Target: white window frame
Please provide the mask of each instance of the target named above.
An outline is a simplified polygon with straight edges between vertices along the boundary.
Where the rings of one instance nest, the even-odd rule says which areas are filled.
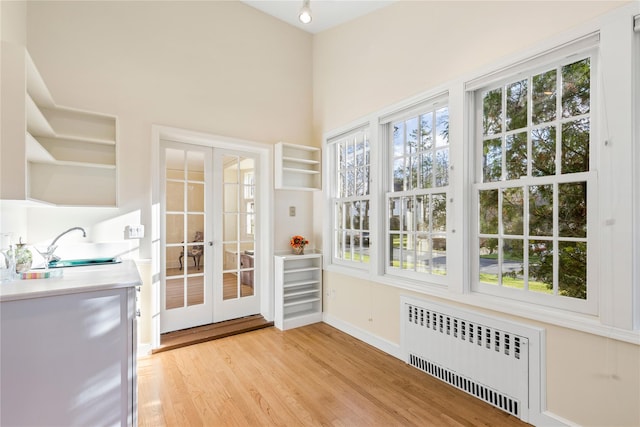
[[[362,117],[346,125],[324,134],[325,143],[333,137],[365,124],[371,124],[371,239],[385,234],[385,200],[387,176],[380,126],[374,125],[388,115],[404,111],[439,93],[448,92],[450,121],[450,203],[447,215],[447,258],[449,283],[445,286],[385,274],[385,248],[370,247],[371,262],[367,270],[337,264],[328,256],[324,256],[324,268],[329,271],[480,308],[570,328],[637,344],[640,334],[640,268],[635,261],[640,251],[640,237],[637,231],[640,214],[640,173],[634,165],[640,162],[640,122],[637,118],[640,110],[640,53],[640,34],[633,32],[633,18],[640,15],[640,5],[634,4],[619,8],[585,24],[543,41],[398,103]],[[532,60],[545,57],[595,33],[600,33],[597,80],[597,102],[592,103],[595,132],[592,128],[592,141],[596,147],[597,171],[598,221],[589,236],[598,242],[599,258],[591,266],[596,269],[598,303],[592,314],[545,306],[539,304],[472,291],[471,281],[473,277],[471,253],[475,235],[472,229],[473,220],[474,150],[473,132],[468,119],[474,116],[472,91],[510,74],[529,68]],[[332,243],[330,217],[331,159],[323,149],[324,191],[324,253],[329,254]]]
[[[544,55],[517,65],[517,72],[508,68],[500,73],[492,74],[490,83],[483,85],[481,80],[475,82],[474,88],[469,97],[474,113],[469,121],[472,128],[470,143],[475,155],[472,167],[474,171],[471,199],[472,214],[470,248],[471,272],[470,284],[472,292],[476,292],[528,302],[544,306],[588,314],[596,314],[598,301],[597,272],[598,249],[596,228],[598,223],[597,172],[598,159],[595,141],[598,134],[598,87],[597,83],[598,69],[598,34],[593,34]],[[557,205],[557,185],[567,182],[586,182],[588,187],[587,214],[587,236],[585,240],[587,244],[587,299],[581,299],[528,291],[526,274],[528,247],[523,245],[524,290],[483,283],[478,280],[480,272],[478,239],[482,236],[478,228],[479,220],[479,204],[478,195],[481,190],[497,190],[501,194],[505,188],[522,188],[526,190],[530,185],[554,185],[554,210]],[[531,80],[532,76],[554,69],[560,71],[562,66],[585,59],[590,58],[590,111],[588,115],[590,123],[589,171],[565,175],[556,174],[543,177],[522,176],[518,179],[507,179],[505,175],[506,155],[504,140],[501,154],[503,175],[499,181],[482,183],[483,135],[482,123],[483,109],[482,94],[520,80]],[[578,116],[565,119],[559,116],[554,121],[543,125],[555,124],[558,130],[556,142],[555,169],[560,171],[561,153],[560,127],[568,120],[575,120]],[[525,190],[523,208],[523,238],[525,243],[529,240],[528,225],[528,198]],[[557,223],[553,232],[548,241],[557,248],[558,242],[572,239],[559,238]],[[526,132],[529,150],[531,146],[531,129],[536,127],[527,121],[528,127],[516,130]],[[527,115],[531,118],[532,100],[532,86],[528,85]],[[498,230],[498,241],[513,239],[519,240],[519,236],[510,236]],[[556,111],[560,110],[562,99],[559,90],[556,101]],[[559,264],[558,253],[554,252],[553,266],[557,269]],[[527,167],[530,174],[532,154],[527,152]],[[506,112],[503,98],[502,113],[504,126]],[[498,258],[498,269],[502,272],[502,257]],[[498,212],[502,212],[501,205],[502,198],[500,195]],[[498,136],[510,133],[504,129]],[[554,282],[558,282],[556,270]]]
[[[446,206],[446,217],[445,224],[448,224],[450,177],[449,171],[451,162],[451,137],[449,136],[447,145],[439,148],[436,143],[436,128],[435,124],[437,111],[446,107],[448,116],[448,92],[429,98],[417,104],[413,104],[398,111],[382,116],[379,120],[380,151],[384,152],[381,162],[387,171],[384,189],[384,250],[379,252],[384,259],[384,273],[389,277],[400,277],[415,281],[425,281],[442,285],[446,285],[449,281],[447,276],[448,264],[445,268],[445,274],[438,274],[430,272],[420,272],[409,269],[398,268],[390,266],[391,235],[400,233],[392,233],[389,214],[390,204],[392,199],[421,196],[431,196],[435,194],[444,194]],[[405,189],[394,191],[394,183],[393,172],[395,159],[393,141],[393,125],[398,122],[405,121],[415,118],[420,122],[421,115],[433,113],[433,146],[429,151],[434,154],[433,161],[433,175],[435,181],[435,153],[446,147],[448,151],[447,173],[448,179],[447,185],[426,187],[414,189]],[[444,237],[446,243],[449,239],[448,226],[445,226],[445,230],[440,232],[433,232],[423,233],[427,235]],[[417,234],[413,231],[401,234]],[[406,150],[402,157],[407,157]]]
[[[365,230],[361,222],[359,230],[360,234],[368,233],[367,247],[376,239],[371,226],[371,213],[373,209],[371,205],[372,193],[371,150],[373,151],[370,128],[369,124],[367,123],[349,129],[326,139],[324,153],[325,159],[322,164],[330,165],[330,171],[325,170],[325,176],[328,181],[327,187],[329,195],[329,199],[327,215],[330,225],[329,239],[331,264],[338,265],[363,271],[370,271],[371,262],[363,260],[365,253],[370,254],[369,248],[365,249],[363,238],[356,241],[351,233],[350,238],[350,258],[340,257],[338,253],[347,249],[345,241],[336,237],[340,230],[348,231],[344,228],[338,226],[342,224],[337,218],[339,205],[362,202],[369,204],[369,229]],[[363,143],[369,147],[369,163],[365,164],[368,171],[367,194],[355,194],[343,195],[339,187],[341,183],[340,171],[350,169],[354,169],[362,165],[356,165],[343,168],[339,163],[337,147],[341,144],[353,140],[354,144]],[[358,245],[359,249],[354,251],[354,245]],[[350,228],[348,230],[354,231],[356,229]],[[338,248],[341,243],[342,247]]]

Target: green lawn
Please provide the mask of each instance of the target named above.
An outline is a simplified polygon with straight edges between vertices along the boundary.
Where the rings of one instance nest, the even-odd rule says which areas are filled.
[[[505,275],[502,279],[502,285],[508,287],[513,288],[522,289],[524,285],[523,279],[513,278]],[[554,292],[550,289],[549,289],[545,283],[536,281],[529,281],[529,291],[551,294]],[[485,273],[480,273],[480,282],[491,284],[498,285],[498,279],[497,275]]]

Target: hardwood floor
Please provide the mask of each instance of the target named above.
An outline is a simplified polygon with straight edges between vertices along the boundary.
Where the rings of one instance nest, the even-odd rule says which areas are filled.
[[[527,424],[412,367],[323,323],[319,323],[283,332],[269,328],[143,357],[138,360],[139,426],[431,426],[523,426]]]

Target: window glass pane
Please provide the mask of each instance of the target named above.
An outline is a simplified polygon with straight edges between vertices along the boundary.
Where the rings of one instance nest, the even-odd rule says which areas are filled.
[[[559,264],[558,269],[558,290],[561,295],[582,299],[586,299],[587,295],[587,282],[586,278],[587,266],[587,247],[586,242],[561,242],[558,243]]]
[[[446,194],[442,193],[437,194],[433,194],[431,198],[432,224],[432,232],[446,232]]]
[[[540,128],[531,130],[532,144],[532,170],[531,172],[532,176],[543,176],[554,175],[556,171],[555,163],[556,157],[556,130],[555,126]]]
[[[590,109],[590,58],[585,59],[562,67],[562,117],[570,117],[589,113]]]
[[[555,69],[538,75],[533,76],[532,102],[533,102],[532,120],[533,124],[539,124],[553,121],[556,117],[557,72]]]
[[[403,156],[404,154],[404,139],[405,129],[404,122],[398,122],[393,124],[393,153],[394,157]]]
[[[578,182],[574,183],[558,184],[558,219],[559,235],[562,237],[586,237],[587,229],[587,182]]]
[[[351,229],[352,227],[352,218],[353,212],[352,207],[350,202],[345,202],[343,205],[344,218],[344,222],[341,226],[346,229]]]
[[[389,265],[396,268],[400,267],[400,234],[390,234],[390,248],[389,255],[390,253],[389,261]]]
[[[421,129],[420,144],[420,149],[424,151],[432,149],[433,145],[433,112],[429,112],[420,116]]]
[[[200,242],[204,241],[204,214],[188,214],[187,217],[187,241],[192,242]]]
[[[553,293],[553,242],[542,240],[529,240],[529,253],[528,258],[529,264],[528,287],[530,291],[550,294]]]
[[[506,123],[507,131],[523,128],[527,126],[527,92],[528,80],[522,80],[508,85],[506,91]]]
[[[419,231],[430,232],[429,225],[429,195],[420,195],[416,197],[416,230]]]
[[[406,121],[406,147],[407,153],[414,153],[417,151],[418,143],[418,118],[416,117],[410,119]]]
[[[506,136],[505,147],[506,157],[506,180],[518,179],[522,176],[527,176],[527,132],[512,134]]]
[[[418,175],[419,169],[418,158],[417,156],[407,157],[407,161],[409,166],[409,174],[407,178],[408,184],[407,188],[408,190],[420,188],[418,186]]]
[[[498,244],[498,239],[494,238],[479,238],[479,278],[480,282],[494,285],[498,285],[498,259],[499,257],[497,252]]]
[[[423,234],[419,234],[416,238],[416,266],[415,271],[423,273],[431,273],[431,250],[429,242],[429,237]]]
[[[533,236],[551,236],[553,233],[553,185],[529,186],[529,234]]]
[[[486,136],[497,134],[502,132],[502,88],[498,88],[483,94],[483,134]]]
[[[409,269],[413,270],[415,267],[415,248],[413,235],[409,234],[401,234],[401,265],[403,269]]]
[[[369,226],[370,208],[370,204],[368,200],[365,200],[360,202],[361,217],[362,221],[362,225],[361,229],[364,231],[368,231],[370,230]],[[368,237],[367,235],[367,239],[368,241]]]
[[[204,181],[204,176],[205,152],[197,152],[191,151],[187,153],[187,169],[188,167],[187,178],[188,180],[199,181]]]
[[[432,261],[432,272],[435,274],[446,275],[447,270],[446,265],[446,238],[443,236],[434,236],[432,239],[432,246],[433,250]]]
[[[436,111],[436,147],[441,147],[445,146],[449,144],[449,116],[448,107],[444,107]]]
[[[495,189],[493,190],[483,190],[479,192],[479,215],[480,223],[479,225],[480,233],[485,234],[498,234],[498,200],[499,190]]]
[[[435,183],[435,187],[441,187],[449,185],[449,149],[447,148],[436,151],[436,160]]]
[[[524,289],[523,264],[523,240],[519,239],[503,239],[503,246],[502,279],[502,285],[511,288]]]
[[[399,158],[394,161],[393,168],[393,191],[404,191],[404,173],[405,175],[404,166],[404,158]]]
[[[238,215],[234,213],[225,213],[223,216],[224,225],[223,234],[223,240],[227,242],[236,241],[237,233],[237,229]]]
[[[223,208],[224,212],[238,212],[239,210],[238,202],[239,192],[239,185],[235,184],[229,184],[225,183],[224,186],[223,204]]]
[[[503,191],[502,212],[503,230],[504,234],[519,235],[523,235],[523,188],[518,187],[516,188],[505,188]]]
[[[402,197],[402,222],[401,226],[402,231],[406,231],[411,230],[414,224],[413,217],[413,208],[412,210],[413,205],[411,197]]]
[[[561,170],[563,174],[585,172],[589,170],[589,150],[590,122],[589,118],[586,118],[562,124],[562,160]]]
[[[420,155],[421,163],[420,168],[420,172],[422,176],[422,188],[426,189],[433,187],[433,152],[427,152]]]
[[[174,276],[183,275],[183,266],[181,257],[184,247],[185,246],[172,246],[166,247],[165,252],[166,259],[165,260],[166,271],[165,272],[167,277]]]
[[[489,182],[498,181],[501,179],[502,163],[502,142],[500,138],[487,140],[483,141],[483,182]]]
[[[400,198],[391,198],[389,202],[389,229],[393,231],[400,231],[400,206],[401,208]]]

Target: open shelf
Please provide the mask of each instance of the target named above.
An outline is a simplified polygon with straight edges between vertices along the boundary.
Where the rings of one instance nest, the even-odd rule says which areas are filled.
[[[275,326],[281,329],[287,329],[321,321],[322,317],[322,254],[317,254],[275,256],[276,301]]]
[[[275,145],[275,188],[289,190],[317,190],[321,189],[321,152],[320,148],[285,143],[281,141]]]
[[[24,99],[24,117],[26,125],[24,129],[24,157],[19,157],[24,173],[23,180],[26,191],[21,197],[25,200],[39,201],[48,204],[78,206],[117,206],[117,119],[113,116],[60,106],[55,103],[43,79],[26,49],[17,49],[11,50],[16,70],[22,70],[22,94],[15,93]]]

